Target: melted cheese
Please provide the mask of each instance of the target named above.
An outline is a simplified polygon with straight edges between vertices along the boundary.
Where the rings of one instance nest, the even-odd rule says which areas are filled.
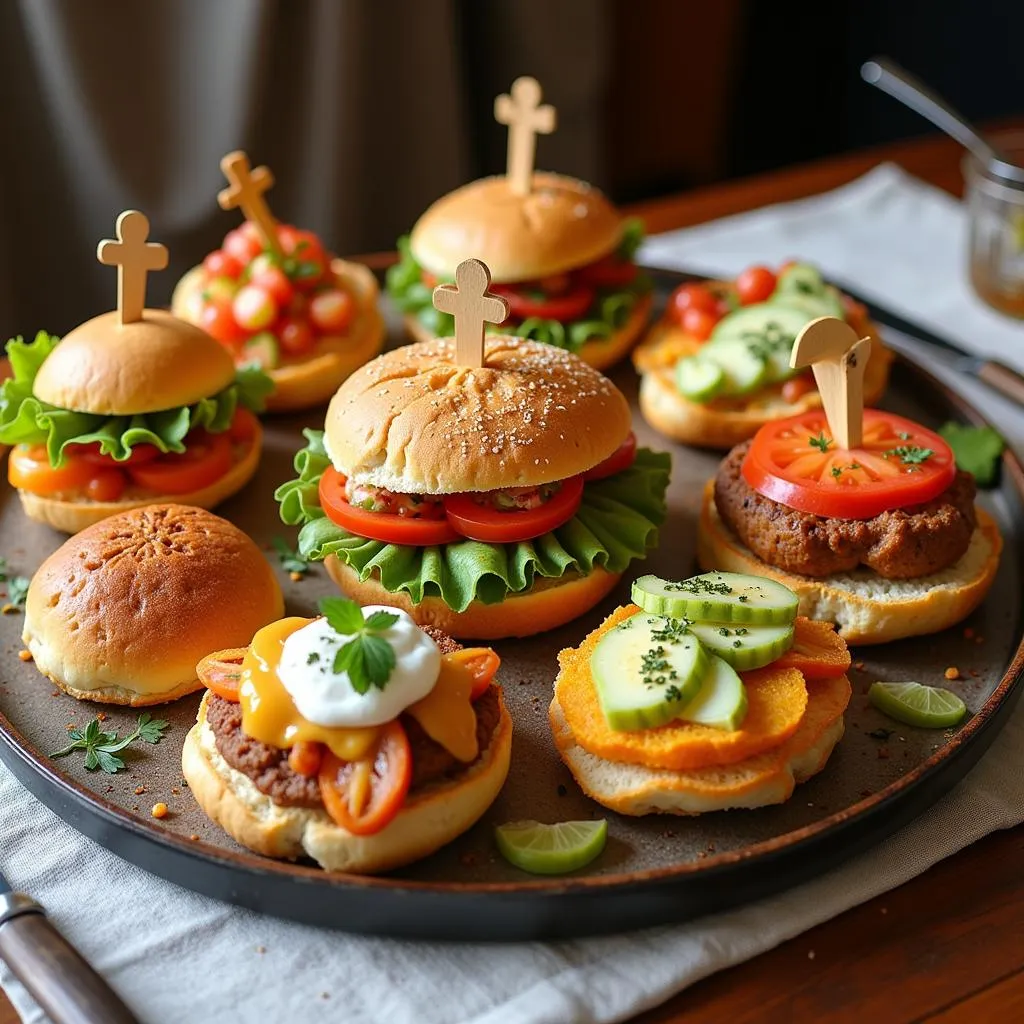
[[[479,753],[476,735],[476,715],[469,698],[473,683],[472,674],[465,668],[443,655],[438,679],[431,693],[408,708],[406,713],[415,718],[429,736],[462,762],[474,761]]]

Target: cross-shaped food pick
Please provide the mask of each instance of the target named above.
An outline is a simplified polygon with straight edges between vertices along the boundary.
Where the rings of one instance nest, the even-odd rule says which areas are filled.
[[[168,266],[168,250],[164,245],[147,241],[149,233],[149,222],[147,217],[139,211],[129,210],[121,213],[116,222],[117,240],[111,239],[102,240],[97,246],[97,259],[101,264],[118,267],[118,292],[117,305],[122,325],[142,320],[145,303],[147,273],[152,270],[162,270]]]
[[[275,253],[279,251],[275,220],[263,195],[274,185],[273,173],[264,165],[251,170],[248,156],[241,150],[226,154],[220,161],[221,169],[230,185],[218,193],[218,204],[225,210],[240,208],[246,219],[256,227],[265,248]]]
[[[454,285],[442,284],[435,287],[432,298],[434,307],[440,311],[452,314],[455,320],[456,362],[461,366],[480,367],[484,366],[484,322],[500,324],[509,316],[509,304],[506,299],[488,291],[491,280],[489,269],[481,260],[469,259],[457,265]]]
[[[806,325],[797,337],[792,350],[790,364],[793,368],[811,366],[833,438],[840,449],[853,449],[861,445],[863,424],[863,380],[870,352],[870,338],[861,338],[844,320],[827,316],[815,319]]]
[[[495,119],[500,123],[508,126],[507,175],[513,194],[526,195],[530,193],[534,166],[537,133],[548,134],[554,131],[556,123],[556,109],[549,104],[541,105],[541,87],[533,77],[520,77],[515,80],[509,94],[499,95],[495,101]]]

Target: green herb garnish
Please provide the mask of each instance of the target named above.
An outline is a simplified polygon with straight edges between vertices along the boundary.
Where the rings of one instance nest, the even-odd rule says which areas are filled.
[[[286,572],[304,574],[309,570],[309,562],[298,551],[294,550],[279,536],[275,536],[272,540],[272,545],[278,554],[281,566]]]
[[[817,449],[823,453],[827,452],[830,448],[832,443],[831,439],[827,438],[822,431],[816,436],[812,436],[807,439],[810,446]]]
[[[378,635],[398,621],[398,614],[378,610],[365,619],[360,605],[350,599],[335,597],[320,600],[319,609],[329,625],[338,633],[351,638],[335,654],[333,669],[335,673],[347,672],[354,692],[366,694],[371,685],[383,690],[391,676],[396,660],[394,649],[386,639]]]
[[[170,724],[166,720],[153,719],[150,713],[146,712],[139,717],[136,729],[123,739],[119,739],[116,731],[102,731],[98,719],[92,718],[84,730],[73,729],[68,732],[72,743],[48,756],[55,758],[65,756],[80,749],[86,751],[85,766],[88,771],[100,770],[113,775],[125,767],[125,761],[116,755],[138,739],[151,744],[159,743]]]
[[[8,602],[4,610],[20,610],[24,609],[24,604],[30,582],[29,578],[22,576],[10,576],[7,559],[0,555],[0,583],[6,582],[8,586]]]
[[[928,448],[924,448],[914,445],[902,445],[884,452],[885,457],[897,456],[905,465],[911,465],[922,464],[934,454],[933,450]]]
[[[998,481],[1001,456],[1006,446],[1003,437],[992,427],[976,427],[950,422],[939,428],[938,432],[951,447],[957,467],[972,474],[979,487],[993,487]]]

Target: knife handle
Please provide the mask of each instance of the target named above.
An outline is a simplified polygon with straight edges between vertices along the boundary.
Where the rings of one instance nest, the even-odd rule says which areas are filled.
[[[88,964],[47,919],[40,906],[27,898],[15,896],[19,903],[17,910],[0,923],[0,957],[55,1024],[139,1024],[138,1020],[95,970]]]
[[[991,387],[1019,405],[1024,406],[1024,376],[1012,368],[1001,362],[994,360],[986,360],[978,367],[977,376]]]

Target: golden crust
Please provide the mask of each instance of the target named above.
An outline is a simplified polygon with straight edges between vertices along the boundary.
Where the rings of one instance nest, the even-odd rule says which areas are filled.
[[[237,527],[203,509],[176,504],[147,506],[105,519],[69,539],[38,568],[27,593],[23,638],[39,671],[73,696],[113,703],[142,704],[171,699],[196,689],[196,663],[210,651],[247,645],[256,631],[283,615],[283,595],[272,568],[255,543]]]
[[[712,480],[706,487],[697,536],[697,559],[703,570],[716,569],[764,576],[778,580],[800,596],[799,614],[836,623],[840,634],[851,645],[877,644],[907,637],[934,633],[960,622],[981,603],[995,579],[1003,542],[996,522],[980,507],[976,508],[979,523],[966,554],[951,568],[916,580],[887,581],[868,569],[817,579],[780,571],[760,560],[741,543],[719,517],[714,501]]]
[[[454,338],[406,346],[384,354],[354,373],[333,397],[325,420],[325,444],[336,468],[350,478],[401,493],[442,494],[537,485],[570,477],[592,468],[614,452],[631,431],[631,416],[627,401],[613,383],[575,356],[541,343],[500,335],[486,338],[484,368],[465,368],[454,364]]]
[[[505,175],[476,180],[440,198],[427,209],[414,226],[410,236],[410,250],[419,265],[436,276],[451,276],[460,262],[472,256],[486,263],[496,284],[540,278],[589,264],[615,250],[622,238],[623,218],[598,190],[580,180],[547,172],[534,172],[532,191],[524,197],[512,193]]]
[[[230,767],[217,752],[213,734],[205,720],[207,698],[203,698],[197,722],[186,738],[182,754],[182,772],[202,811],[244,847],[266,856],[290,860],[306,855],[317,861],[325,870],[369,874],[393,869],[423,858],[464,833],[485,813],[497,796],[507,776],[511,751],[512,723],[503,701],[498,725],[490,743],[478,762],[453,780],[433,786],[413,795],[394,819],[379,833],[369,836],[355,836],[333,822],[323,810],[277,806],[256,788],[249,778]]]
[[[406,611],[418,624],[435,626],[460,639],[494,639],[529,636],[555,628],[575,619],[603,600],[621,578],[597,567],[584,577],[574,576],[560,580],[538,580],[530,590],[495,604],[485,604],[474,600],[464,612],[456,612],[437,597],[428,597],[416,605],[405,592],[390,593],[373,577],[361,582],[356,572],[332,554],[324,562],[327,573],[345,594],[363,605],[380,604],[392,605]]]

